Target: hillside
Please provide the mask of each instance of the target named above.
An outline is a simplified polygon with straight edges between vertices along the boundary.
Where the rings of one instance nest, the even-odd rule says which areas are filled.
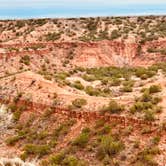
[[[145,17],[112,17],[57,19],[10,20],[0,21],[0,121],[0,166],[16,165],[39,166],[106,166],[164,166],[166,162],[166,77],[166,16],[149,16]]]

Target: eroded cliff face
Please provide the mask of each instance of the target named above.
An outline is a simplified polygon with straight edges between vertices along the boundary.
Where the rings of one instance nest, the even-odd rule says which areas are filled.
[[[105,41],[101,41],[103,42],[98,42],[90,44],[86,46],[81,46],[78,50],[77,54],[74,60],[73,59],[73,63],[78,65],[81,66],[91,67],[104,66],[108,66],[112,65],[119,66],[132,65],[132,60],[136,53],[137,49],[137,45],[133,43],[115,42]],[[80,49],[80,53],[79,51]]]
[[[4,53],[4,49],[0,54],[0,57],[8,59],[13,57],[27,55],[33,56],[34,54],[38,56],[45,57],[51,57],[56,59],[57,65],[63,61],[63,62],[67,59],[72,66],[93,67],[107,66],[114,65],[119,67],[124,66],[148,66],[152,64],[157,62],[161,62],[166,60],[166,58],[164,54],[160,52],[148,52],[148,49],[166,49],[166,40],[149,42],[142,44],[130,42],[120,41],[122,42],[103,40],[105,41],[93,42],[63,42],[51,43],[53,42],[45,43],[34,43],[22,44],[6,45],[2,44],[0,45],[1,49],[17,48],[17,51],[12,51]],[[22,50],[26,47],[36,46],[34,45],[42,45],[45,47],[41,49],[31,50],[33,49],[27,50]]]

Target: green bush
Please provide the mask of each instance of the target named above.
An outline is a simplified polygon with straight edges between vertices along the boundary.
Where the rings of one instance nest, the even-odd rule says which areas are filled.
[[[46,118],[50,117],[54,112],[54,109],[50,108],[49,108],[44,112],[43,117]]]
[[[114,113],[112,114],[116,113],[119,113],[123,111],[124,110],[124,106],[118,104],[116,101],[112,100],[111,100],[108,105],[109,106],[105,106],[103,109],[104,112]]]
[[[72,166],[77,166],[81,164],[80,162],[76,157],[72,156],[68,156],[64,159],[63,164],[63,165]]]
[[[27,144],[26,146],[25,144],[24,151],[28,154],[40,155],[38,156],[41,157],[45,155],[49,154],[50,150],[50,147],[47,145],[39,145],[31,144]]]
[[[14,103],[13,103],[9,105],[8,108],[11,112],[15,112],[18,108],[16,104]]]
[[[67,156],[65,152],[61,152],[59,153],[58,153],[54,155],[53,155],[49,158],[49,162],[50,166],[58,165],[69,166],[85,166],[85,163],[82,161],[78,159],[74,156],[71,155]]]
[[[144,118],[146,118],[144,119],[150,121],[154,121],[155,119],[153,110],[148,109],[148,110],[143,111],[145,112]]]
[[[11,146],[15,145],[15,143],[19,141],[20,137],[21,136],[14,136],[9,138],[5,141],[7,145],[11,145]]]
[[[120,141],[115,141],[112,136],[103,136],[101,139],[100,145],[98,149],[97,154],[96,154],[98,159],[100,160],[105,159],[103,158],[107,155],[110,157],[112,157],[117,154],[124,149],[124,144]]]
[[[53,135],[54,137],[58,138],[59,136],[66,135],[68,132],[70,128],[74,123],[73,119],[72,121],[71,119],[70,121],[63,123],[57,128],[54,130]]]
[[[142,102],[138,102],[134,103],[134,105],[130,108],[130,112],[133,113],[142,111],[144,108],[144,106]]]
[[[147,91],[145,91],[142,96],[141,99],[142,102],[148,102],[152,101],[152,97],[150,93]]]
[[[159,149],[156,147],[150,147],[146,148],[142,151],[139,153],[138,152],[137,161],[138,161],[142,163],[146,166],[156,166],[159,164],[154,160],[154,156],[160,153]]]
[[[59,164],[57,165],[61,164],[61,163],[65,158],[65,153],[63,152],[59,152],[61,153],[58,153],[54,155],[53,155],[49,158],[49,162],[53,165],[55,164],[55,165]]]
[[[146,79],[151,77],[155,75],[156,73],[156,71],[145,69],[147,68],[140,67],[138,68],[136,68],[135,73],[136,76],[141,78],[142,79]]]
[[[133,113],[137,112],[141,112],[147,109],[152,109],[153,108],[153,104],[150,102],[145,102],[137,101],[137,102],[133,104],[134,105],[130,108],[130,112]]]
[[[96,133],[100,135],[108,134],[111,130],[110,126],[108,125],[104,125],[104,127]]]
[[[59,72],[61,73],[57,73],[55,76],[56,79],[65,80],[68,76],[69,78],[70,74],[66,72]]]
[[[18,121],[20,119],[22,112],[21,110],[17,109],[13,114],[13,119],[14,121]]]
[[[124,86],[121,88],[121,92],[132,92],[133,90],[131,86]]]
[[[126,81],[124,81],[123,84],[123,86],[127,86],[132,87],[134,86],[134,81],[130,80]]]
[[[57,40],[61,38],[61,33],[54,33],[56,32],[52,33],[49,32],[46,36],[45,34],[45,37],[46,41],[53,41]]]
[[[83,132],[74,140],[72,144],[79,147],[84,148],[87,144],[89,140],[89,135],[90,137],[89,132],[85,131],[81,131]]]
[[[97,80],[95,79],[97,78],[93,75],[88,75],[84,74],[82,77],[83,79],[89,82]]]
[[[26,65],[30,65],[30,57],[28,55],[24,55],[26,56],[21,57],[20,62],[21,63],[25,64]]]
[[[72,100],[72,105],[77,108],[80,108],[88,103],[87,102],[85,99],[78,98],[79,99],[75,99],[73,102]]]
[[[161,86],[159,85],[151,85],[149,89],[149,93],[156,93],[161,92]]]
[[[81,83],[80,81],[75,81],[73,85],[71,85],[77,89],[82,90],[84,89],[84,87]]]
[[[154,112],[157,113],[161,113],[163,109],[163,107],[161,106],[155,106],[154,108]]]
[[[119,32],[117,31],[119,30],[113,30],[111,34],[111,40],[113,40],[119,38],[121,36]]]
[[[91,86],[87,86],[85,90],[86,93],[91,96],[97,96],[101,93],[100,92],[99,90],[94,88]]]
[[[117,78],[113,78],[115,79],[112,79],[110,86],[120,86],[121,82],[121,80]]]
[[[161,137],[157,136],[152,139],[152,143],[156,145],[159,144],[160,140],[160,138]]]

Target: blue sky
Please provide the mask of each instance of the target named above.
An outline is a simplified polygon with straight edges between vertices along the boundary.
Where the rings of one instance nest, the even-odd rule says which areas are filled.
[[[0,19],[4,19],[25,18],[33,18],[54,17],[67,17],[98,16],[108,16],[131,15],[139,15],[162,14],[166,14],[166,0],[0,0]]]

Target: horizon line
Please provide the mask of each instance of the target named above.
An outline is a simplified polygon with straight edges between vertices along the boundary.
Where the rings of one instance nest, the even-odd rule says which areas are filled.
[[[153,14],[147,13],[149,14],[144,13],[140,14],[139,13],[137,14],[123,14],[119,15],[115,14],[116,15],[86,15],[80,16],[82,15],[78,16],[53,16],[49,15],[51,16],[44,16],[32,17],[28,17],[18,18],[20,17],[10,18],[11,17],[7,18],[1,18],[1,15],[0,17],[0,21],[8,21],[23,20],[30,20],[34,19],[32,20],[43,19],[72,19],[87,18],[96,18],[100,17],[100,18],[104,17],[102,18],[108,17],[112,18],[121,17],[145,17],[152,16],[156,17],[154,16],[159,17],[166,16],[166,12],[165,14],[161,13],[155,13],[157,14],[151,13]],[[6,17],[8,17],[7,15]]]

